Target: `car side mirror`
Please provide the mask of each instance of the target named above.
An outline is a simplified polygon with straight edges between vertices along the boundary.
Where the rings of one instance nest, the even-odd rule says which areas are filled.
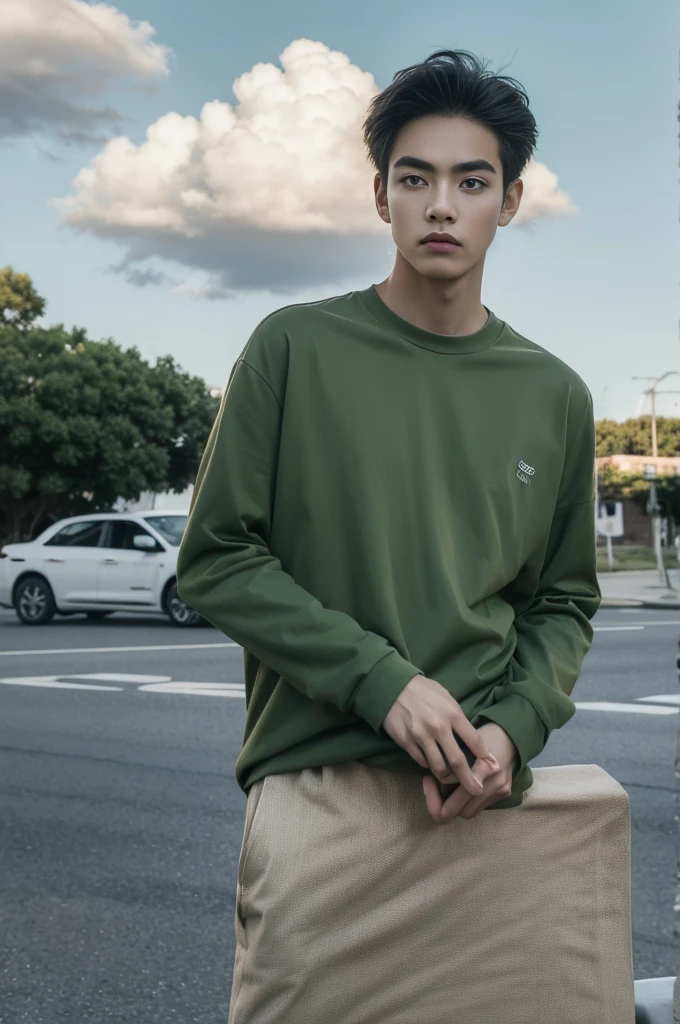
[[[147,534],[147,535],[140,534],[133,537],[133,547],[139,550],[146,551],[153,551],[157,550],[157,543],[154,538]]]

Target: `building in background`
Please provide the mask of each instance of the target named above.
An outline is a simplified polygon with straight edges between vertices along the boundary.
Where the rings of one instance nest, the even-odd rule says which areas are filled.
[[[611,455],[596,458],[598,474],[608,464],[623,474],[642,478],[645,465],[656,465],[658,478],[680,475],[680,456]],[[645,511],[639,502],[629,497],[622,498],[624,536],[613,538],[613,543],[653,547],[652,518]],[[672,543],[670,525],[667,520],[662,518],[661,522],[662,540],[664,544]]]
[[[156,493],[148,491],[141,494],[137,502],[129,501],[119,498],[113,506],[115,511],[124,512],[133,512],[153,510],[188,510],[195,485],[191,484],[184,492],[178,494],[173,492]]]

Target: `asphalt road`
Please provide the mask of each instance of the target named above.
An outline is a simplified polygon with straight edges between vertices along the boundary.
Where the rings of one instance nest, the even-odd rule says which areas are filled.
[[[36,629],[21,626],[10,612],[0,616],[0,1024],[114,1024],[226,1024],[234,946],[233,922],[236,873],[246,800],[232,776],[244,725],[242,650],[212,628],[180,630],[160,618],[115,616],[97,624],[73,616]],[[631,802],[634,969],[636,979],[678,973],[678,936],[674,910],[677,847],[674,760],[680,719],[675,661],[680,612],[602,610],[595,619],[595,641],[574,694],[580,710],[533,764],[599,763],[626,788]],[[606,703],[636,703],[636,711],[616,711]],[[638,702],[638,698],[660,695],[669,704]]]

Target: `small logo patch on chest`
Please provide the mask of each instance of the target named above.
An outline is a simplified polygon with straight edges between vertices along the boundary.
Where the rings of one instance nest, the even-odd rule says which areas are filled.
[[[519,459],[516,475],[520,481],[526,484],[530,484],[530,478],[535,474],[535,468],[530,466],[522,460]]]

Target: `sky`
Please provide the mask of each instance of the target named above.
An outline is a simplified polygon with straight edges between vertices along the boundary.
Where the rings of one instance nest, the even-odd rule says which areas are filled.
[[[674,0],[619,0],[453,4],[448,0],[327,4],[298,0],[237,5],[204,0],[120,0],[120,6],[75,0],[0,0],[0,264],[29,274],[48,304],[43,322],[85,327],[89,337],[137,347],[150,362],[169,352],[184,369],[221,388],[254,327],[273,309],[369,286],[387,277],[394,259],[393,239],[372,205],[372,171],[361,145],[360,124],[370,98],[400,70],[440,48],[472,50],[524,85],[538,126],[540,141],[526,172],[524,199],[514,223],[498,231],[486,259],[482,301],[516,330],[563,359],[581,375],[593,394],[596,418],[624,419],[650,411],[643,378],[680,370],[677,287],[677,119],[680,10]],[[680,416],[680,394],[658,394],[657,414]],[[659,390],[680,390],[680,375],[664,381]]]

